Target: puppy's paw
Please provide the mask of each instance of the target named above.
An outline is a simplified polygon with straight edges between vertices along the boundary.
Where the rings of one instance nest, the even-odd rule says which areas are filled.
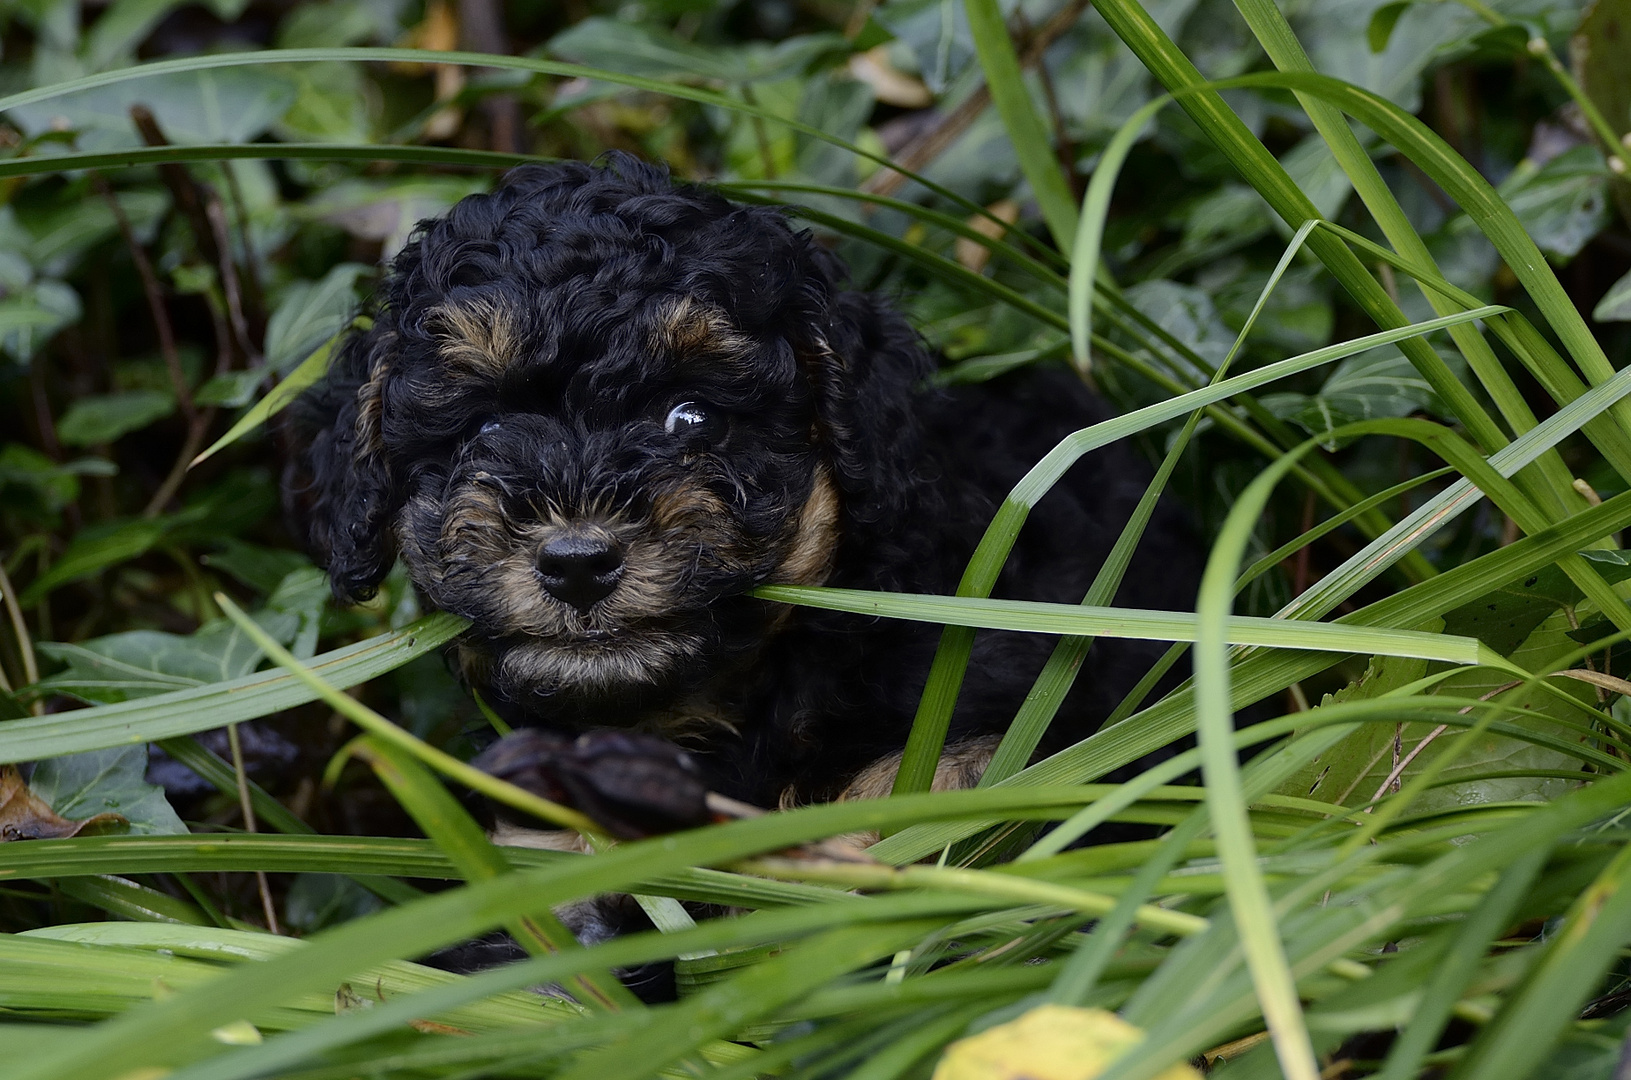
[[[643,734],[610,730],[591,732],[573,739],[532,728],[519,728],[472,760],[474,766],[542,797],[581,811],[616,838],[631,839],[696,827],[714,821],[708,790],[696,765],[685,752],[666,740]]]

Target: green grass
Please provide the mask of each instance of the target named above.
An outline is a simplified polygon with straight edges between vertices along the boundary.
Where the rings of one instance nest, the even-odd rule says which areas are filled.
[[[486,777],[341,691],[398,670],[456,636],[461,622],[439,614],[300,660],[223,595],[214,601],[277,667],[122,702],[0,721],[0,763],[159,742],[226,791],[236,772],[187,737],[322,699],[368,734],[347,745],[428,838],[318,835],[258,787],[247,794],[274,835],[108,836],[0,845],[0,885],[43,882],[128,921],[63,923],[0,937],[0,1036],[7,1080],[518,1076],[563,1078],[925,1076],[945,1044],[1042,1002],[1112,1008],[1148,1033],[1103,1079],[1138,1080],[1230,1043],[1249,1047],[1215,1075],[1314,1080],[1352,1036],[1382,1049],[1339,1075],[1519,1080],[1568,1055],[1610,1068],[1625,1019],[1583,1012],[1623,982],[1631,916],[1624,808],[1631,800],[1631,737],[1607,647],[1631,629],[1618,533],[1631,524],[1631,492],[1588,499],[1574,479],[1588,473],[1631,487],[1631,375],[1616,368],[1512,206],[1443,137],[1386,98],[1319,73],[1275,4],[1240,0],[1238,13],[1275,68],[1212,82],[1133,0],[1098,0],[1093,8],[1165,92],[1129,114],[1106,139],[1079,205],[997,3],[967,0],[970,44],[1044,228],[993,238],[975,226],[986,208],[936,181],[918,185],[924,202],[798,179],[747,176],[725,186],[741,198],[811,197],[808,220],[1027,323],[1038,345],[1109,384],[1137,376],[1149,401],[1068,437],[1003,502],[952,598],[767,586],[763,599],[945,625],[893,798],[800,809],[575,855],[494,849],[435,773],[571,827],[582,818]],[[1215,365],[1127,299],[1111,268],[1118,186],[1143,140],[1178,112],[1280,220],[1286,237],[1224,359]],[[1157,438],[1184,422],[1118,552],[1079,607],[988,598],[1027,513],[1075,460],[1123,437]],[[0,112],[164,75],[302,65],[435,63],[613,85],[820,141],[868,163],[885,156],[725,87],[525,57],[389,47],[207,53],[98,71],[0,96]],[[1157,497],[1175,479],[1202,426],[1257,462],[1255,480],[1230,494],[1194,614],[1107,607]],[[1062,638],[979,790],[928,794],[977,628],[1021,629]],[[441,146],[339,140],[19,152],[0,162],[0,179],[260,159],[495,170],[528,157]],[[1047,759],[1027,764],[1094,639],[1111,635],[1193,643],[1194,680],[1160,700],[1130,699],[1111,726]],[[351,875],[389,902],[295,942],[141,882],[250,871]],[[1396,347],[1435,396],[1436,419],[1383,417],[1299,432],[1259,399],[1383,345]],[[1448,194],[1511,272],[1500,304],[1455,285],[1379,168],[1369,132]],[[1225,90],[1299,106],[1357,197],[1352,213],[1331,222],[1228,103]],[[1292,274],[1334,281],[1353,315],[1343,339],[1289,356],[1253,336]],[[41,563],[23,606],[156,550],[189,525],[165,520]],[[580,948],[550,909],[604,891],[636,892],[664,929]],[[1252,584],[1330,536],[1352,537],[1347,555],[1272,614],[1237,614]],[[1358,484],[1333,449],[1383,439],[1443,462],[1437,480]],[[502,927],[532,954],[522,963],[464,978],[433,972],[410,959]],[[205,452],[231,452],[327,364],[332,338]],[[609,972],[674,959],[694,987],[675,1004],[643,1006]],[[1516,527],[1514,543],[1445,554],[1455,521],[1482,505]],[[871,864],[788,858],[790,848],[862,829],[882,834]],[[987,274],[933,249],[912,228],[980,242],[1002,270]],[[1159,826],[1157,839],[1065,849],[1106,820]],[[1260,525],[1285,498],[1308,501],[1305,521],[1265,544]],[[1192,735],[1197,744],[1119,784],[1105,776]],[[741,914],[692,924],[676,900],[715,902]],[[1306,683],[1338,692],[1291,712],[1284,691]],[[1259,701],[1267,711],[1237,732],[1234,712]],[[523,993],[545,982],[565,987],[563,999]],[[1396,500],[1420,483],[1421,502],[1399,513]],[[428,895],[400,879],[452,881]],[[877,217],[832,212],[866,203]],[[1198,767],[1202,786],[1172,786]]]

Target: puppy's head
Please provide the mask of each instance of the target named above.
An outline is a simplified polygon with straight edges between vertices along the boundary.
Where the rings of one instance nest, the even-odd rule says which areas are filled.
[[[395,262],[372,330],[350,341],[326,383],[305,397],[292,423],[298,444],[286,493],[341,599],[369,596],[399,552],[415,585],[438,607],[472,619],[474,675],[519,704],[644,700],[725,670],[772,630],[779,609],[743,595],[758,583],[822,583],[838,558],[847,522],[878,522],[905,488],[910,422],[906,398],[926,363],[909,331],[866,299],[836,291],[841,266],[769,209],[739,207],[701,189],[673,185],[662,170],[620,158],[610,170],[574,164],[517,169],[493,194],[467,199],[422,230]]]

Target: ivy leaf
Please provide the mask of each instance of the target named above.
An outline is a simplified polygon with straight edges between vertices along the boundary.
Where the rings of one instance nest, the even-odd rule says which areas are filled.
[[[1388,346],[1348,358],[1337,367],[1318,394],[1281,393],[1265,395],[1261,402],[1278,417],[1293,421],[1314,436],[1327,436],[1332,449],[1336,440],[1329,440],[1330,433],[1342,425],[1367,419],[1403,417],[1417,411],[1441,413],[1443,408],[1432,388],[1398,350]]]
[[[1574,256],[1609,223],[1608,186],[1611,175],[1601,153],[1595,146],[1577,146],[1538,166],[1526,158],[1497,189],[1542,251],[1563,261]],[[1462,217],[1456,224],[1457,229],[1473,229],[1470,221]]]
[[[129,746],[65,756],[37,763],[30,784],[34,794],[51,805],[52,810],[66,818],[117,815],[129,822],[129,831],[134,834],[157,835],[187,834],[188,830],[165,798],[163,788],[145,781],[148,752],[143,743]]]

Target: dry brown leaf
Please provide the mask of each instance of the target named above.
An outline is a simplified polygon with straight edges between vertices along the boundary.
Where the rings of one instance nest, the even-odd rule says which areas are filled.
[[[850,57],[848,66],[852,76],[870,87],[877,101],[892,106],[911,109],[925,108],[933,103],[933,94],[919,78],[897,71],[890,63],[887,45],[880,45],[874,48]]]
[[[1000,240],[1006,232],[1005,225],[1011,226],[1018,220],[1020,208],[1016,200],[1004,199],[991,204],[987,210],[997,221],[983,215],[973,215],[965,222],[977,233],[992,240]],[[958,262],[975,273],[983,271],[991,256],[991,249],[971,239],[959,237],[955,242],[954,253]]]

